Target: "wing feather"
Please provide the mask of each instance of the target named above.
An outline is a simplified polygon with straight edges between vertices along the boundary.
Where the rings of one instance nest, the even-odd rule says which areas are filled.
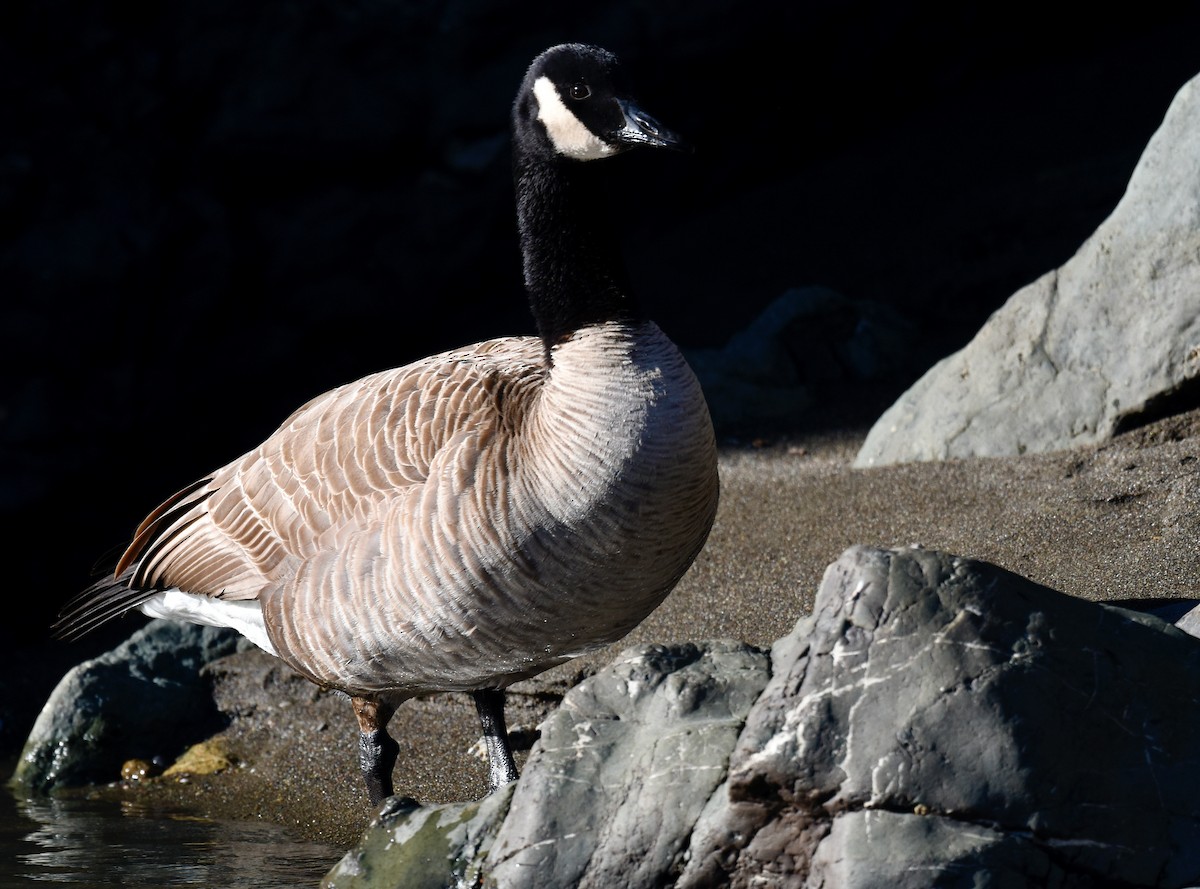
[[[114,578],[93,585],[69,602],[55,628],[61,636],[74,638],[167,588],[231,599],[253,599],[276,579],[277,570],[286,560],[306,562],[383,519],[389,504],[424,482],[443,448],[465,429],[493,426],[501,409],[498,393],[513,380],[536,381],[544,377],[542,343],[534,337],[492,340],[367,377],[321,395],[298,409],[258,448],[168,498],[142,522],[118,563]]]
[[[156,593],[153,589],[145,590],[130,587],[133,569],[125,569],[121,574],[104,578],[88,587],[67,602],[52,630],[57,637],[68,641],[78,638],[105,622],[135,607]]]

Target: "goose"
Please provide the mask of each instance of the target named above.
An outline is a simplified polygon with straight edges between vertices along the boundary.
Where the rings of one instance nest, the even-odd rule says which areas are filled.
[[[629,287],[609,211],[628,202],[619,192],[619,164],[606,161],[632,148],[681,149],[681,139],[639,108],[623,87],[617,58],[600,47],[564,43],[537,56],[526,72],[512,109],[513,174],[525,286],[538,335],[503,337],[448,351],[335,388],[300,407],[257,448],[176,493],[142,521],[112,574],[66,603],[54,630],[68,641],[131,609],[152,616],[233,628],[319,686],[347,694],[358,721],[361,771],[372,806],[391,795],[398,746],[386,729],[399,704],[414,696],[453,691],[473,695],[483,735],[491,791],[518,778],[503,714],[507,686],[624,637],[661,603],[695,559],[712,526],[719,496],[714,430],[699,383],[678,349],[640,309]]]

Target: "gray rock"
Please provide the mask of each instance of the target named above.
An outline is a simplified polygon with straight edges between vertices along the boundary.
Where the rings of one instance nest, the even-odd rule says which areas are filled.
[[[907,461],[1042,452],[1105,440],[1141,418],[1194,405],[1200,380],[1200,77],[1182,87],[1141,157],[1119,206],[1067,263],[1014,294],[965,348],[939,362],[879,418],[860,450],[855,465],[866,467]]]
[[[880,379],[911,370],[915,329],[889,307],[867,301],[849,299],[827,288],[807,287],[788,290],[769,305],[749,326],[733,335],[723,348],[689,350],[687,357],[703,387],[718,431],[731,432],[747,429],[760,432],[777,424],[790,424],[831,385],[851,381],[860,382]]]
[[[741,643],[716,642],[670,646],[635,646],[607,668],[574,688],[544,724],[488,861],[489,887],[656,887],[678,867],[690,833],[707,799],[724,778],[729,756],[747,713],[768,679],[768,657],[763,651]]]
[[[563,887],[586,886],[657,887],[679,869],[691,830],[714,789],[724,780],[728,759],[749,709],[768,680],[768,653],[741,643],[720,641],[669,646],[643,645],[626,650],[613,664],[573,688],[543,726],[516,788],[477,803],[419,808],[404,804],[367,830],[362,841],[326,878],[328,887],[410,887],[470,885],[483,873],[488,887]]]
[[[1200,637],[1200,604],[1189,610],[1182,616],[1174,622],[1176,627],[1185,632],[1195,637]]]
[[[772,648],[773,679],[752,710],[732,758],[729,778],[710,801],[694,833],[680,887],[720,885],[856,887],[954,885],[1089,885],[1184,886],[1200,878],[1200,714],[1192,703],[1200,665],[1200,642],[1157,618],[1069,597],[985,564],[918,549],[891,551],[854,547],[827,570],[813,613]]]
[[[834,820],[829,834],[817,848],[807,880],[801,885],[839,889],[843,887],[877,887],[925,889],[932,886],[966,886],[985,885],[994,889],[1027,889],[1032,886],[1048,889],[1093,886],[1093,881],[1066,874],[1031,838],[1014,837],[985,824],[971,824],[940,816],[913,817],[908,814],[865,810],[850,812]]]
[[[46,793],[56,788],[118,780],[123,762],[133,758],[149,760],[159,756],[169,759],[218,728],[221,721],[207,682],[199,673],[204,665],[236,650],[240,636],[231,630],[158,620],[151,622],[115,649],[71,669],[55,688],[30,732],[11,782],[26,792]]]
[[[322,882],[323,889],[378,889],[382,887],[403,887],[407,889],[441,889],[445,887],[476,886],[482,880],[483,864],[502,820],[508,811],[515,788],[515,783],[478,802],[425,806],[406,798],[390,798],[365,831],[360,845],[346,855],[329,873]]]
[[[547,720],[519,784],[486,802],[424,808],[399,801],[329,875],[329,887],[485,885],[491,887],[661,886],[804,887],[1051,886],[1188,886],[1200,879],[1200,711],[1190,704],[1200,668],[1200,641],[1152,615],[1072,598],[992,566],[937,552],[854,547],[827,570],[813,613],[773,647],[769,672],[763,652],[733,642],[635,647],[600,673],[576,686]]]

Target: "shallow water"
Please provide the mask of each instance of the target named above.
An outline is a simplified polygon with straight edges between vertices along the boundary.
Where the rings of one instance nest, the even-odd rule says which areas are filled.
[[[106,801],[37,799],[17,799],[6,789],[0,787],[0,889],[30,889],[53,883],[82,889],[94,887],[205,887],[209,889],[272,889],[279,887],[315,887],[345,851],[334,846],[295,840],[280,826],[250,822],[219,822],[187,814]]]

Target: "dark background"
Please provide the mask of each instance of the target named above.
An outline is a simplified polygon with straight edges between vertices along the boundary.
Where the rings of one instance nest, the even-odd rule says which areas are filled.
[[[1066,260],[1117,203],[1139,155],[1177,90],[1200,69],[1200,4],[1055,5],[892,2],[733,3],[261,2],[187,0],[158,4],[50,0],[0,5],[0,483],[7,613],[1,627],[0,754],[22,736],[35,706],[68,664],[100,651],[131,631],[131,621],[74,646],[47,642],[46,628],[63,601],[90,581],[92,570],[164,496],[253,446],[306,398],[365,373],[494,335],[532,332],[520,287],[506,141],[508,106],[531,57],[562,40],[597,42],[621,54],[633,70],[645,108],[697,143],[692,157],[627,156],[627,183],[613,197],[623,220],[634,284],[658,323],[684,347],[719,345],[788,287],[815,284],[891,305],[919,327],[913,348],[938,357],[959,348],[1013,291]],[[799,415],[791,432],[817,431],[834,422],[865,425],[913,380],[903,374]]]

